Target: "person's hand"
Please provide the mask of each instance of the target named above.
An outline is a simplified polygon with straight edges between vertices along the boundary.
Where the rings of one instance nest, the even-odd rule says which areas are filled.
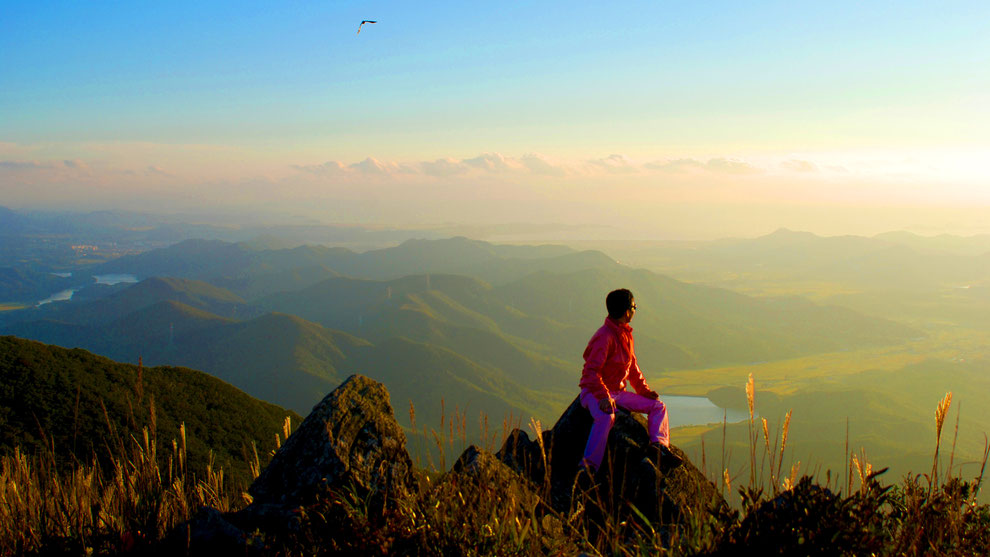
[[[656,391],[650,390],[642,396],[655,400],[659,400],[659,395]]]
[[[614,401],[610,398],[607,398],[599,400],[599,407],[602,412],[610,414],[614,412]]]

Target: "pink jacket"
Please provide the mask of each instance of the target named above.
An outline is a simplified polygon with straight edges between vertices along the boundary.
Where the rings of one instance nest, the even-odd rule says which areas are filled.
[[[627,379],[637,393],[646,395],[650,390],[637,363],[633,345],[632,328],[627,324],[621,324],[610,318],[606,318],[604,323],[591,338],[584,352],[585,363],[579,385],[583,389],[587,389],[599,400],[610,398],[609,392],[625,390]]]

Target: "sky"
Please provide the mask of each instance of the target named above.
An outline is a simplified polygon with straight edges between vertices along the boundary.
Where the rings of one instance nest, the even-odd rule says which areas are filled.
[[[12,208],[120,209],[165,212],[223,211],[331,223],[422,227],[457,224],[543,225],[633,238],[692,239],[758,235],[783,227],[825,234],[873,234],[900,228],[922,233],[990,234],[990,2],[968,2],[551,2],[185,2],[0,2],[0,205]]]

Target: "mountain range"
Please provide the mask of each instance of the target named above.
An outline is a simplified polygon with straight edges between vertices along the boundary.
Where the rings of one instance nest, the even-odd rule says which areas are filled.
[[[552,246],[499,246],[461,238],[438,241],[410,241],[393,248],[361,253],[335,248],[260,249],[217,241],[192,241],[115,260],[92,269],[93,274],[129,273],[145,279],[95,300],[55,304],[19,311],[2,332],[69,347],[78,346],[122,361],[185,366],[209,372],[253,395],[304,413],[347,375],[358,372],[386,383],[398,402],[410,401],[423,424],[428,417],[440,418],[439,399],[462,403],[497,420],[508,414],[550,419],[576,395],[583,345],[604,319],[604,293],[619,286],[633,289],[640,309],[635,322],[638,358],[648,377],[668,370],[744,363],[896,342],[921,334],[912,328],[845,309],[818,305],[799,298],[755,298],[717,288],[685,283],[649,271],[627,268],[599,252]]]

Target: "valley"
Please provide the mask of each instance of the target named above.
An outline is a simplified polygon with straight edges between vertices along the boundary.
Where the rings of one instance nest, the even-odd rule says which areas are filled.
[[[751,373],[756,383],[756,417],[779,429],[785,412],[794,411],[787,454],[807,472],[846,478],[846,455],[861,448],[896,476],[929,464],[934,440],[931,410],[947,391],[955,392],[954,409],[961,409],[954,465],[969,472],[980,457],[990,418],[978,403],[990,394],[986,376],[990,335],[984,324],[985,255],[961,240],[946,253],[906,236],[826,238],[780,230],[762,238],[673,247],[665,244],[616,246],[500,245],[464,238],[416,240],[362,252],[318,245],[287,247],[195,239],[79,267],[77,273],[133,277],[137,282],[105,281],[80,289],[71,300],[19,307],[15,293],[24,291],[23,269],[9,269],[8,310],[0,313],[0,333],[88,351],[123,362],[199,368],[255,397],[302,414],[350,375],[360,373],[388,385],[400,424],[415,438],[460,414],[466,442],[485,442],[484,423],[551,424],[576,395],[584,344],[603,319],[603,293],[619,285],[633,289],[640,309],[634,324],[639,361],[651,385],[667,396],[706,397],[735,417],[729,424],[692,423],[674,429],[674,441],[718,478],[721,467],[744,476],[749,439],[744,386]],[[904,250],[917,250],[916,262],[907,265]],[[618,261],[602,249],[618,250]],[[710,453],[718,446],[718,467]]]

